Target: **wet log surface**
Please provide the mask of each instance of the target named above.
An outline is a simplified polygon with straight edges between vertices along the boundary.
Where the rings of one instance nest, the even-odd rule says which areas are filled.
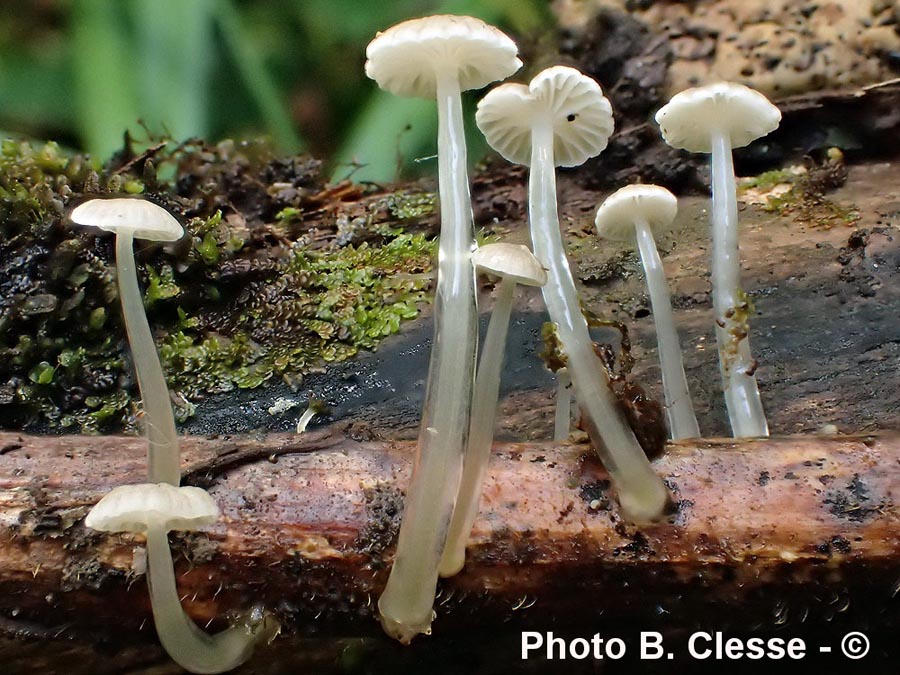
[[[406,654],[423,654],[472,630],[517,640],[520,630],[574,630],[588,637],[595,631],[660,630],[804,631],[828,635],[851,628],[887,634],[900,628],[900,436],[800,437],[742,442],[713,440],[675,445],[654,464],[673,490],[675,509],[665,522],[639,528],[619,520],[605,473],[584,446],[534,443],[497,445],[463,574],[441,583],[433,638],[422,638]],[[185,483],[208,487],[222,508],[222,520],[202,533],[171,536],[185,608],[200,624],[259,603],[275,611],[284,624],[283,637],[257,657],[263,663],[313,635],[330,639],[369,636],[384,649],[373,604],[386,578],[413,449],[411,443],[352,438],[334,428],[303,435],[183,439]],[[43,654],[80,653],[88,672],[111,672],[125,664],[165,662],[155,647],[137,657],[134,647],[154,640],[145,583],[133,569],[141,547],[140,536],[95,534],[82,526],[86,512],[110,487],[143,479],[145,445],[139,438],[37,437],[6,433],[0,439],[0,627],[12,641],[12,672],[29,672],[35,650],[27,645],[44,644]],[[875,645],[883,657],[895,647],[884,639]],[[518,646],[509,644],[509,659],[518,659]],[[32,672],[55,672],[52,664]]]

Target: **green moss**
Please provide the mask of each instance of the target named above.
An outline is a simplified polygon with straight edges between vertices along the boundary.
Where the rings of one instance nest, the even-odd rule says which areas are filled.
[[[782,168],[765,172],[754,177],[741,180],[739,191],[744,192],[750,189],[765,190],[769,190],[777,185],[786,184],[792,185],[796,183],[802,174],[797,173],[794,169],[788,168]]]
[[[399,330],[426,299],[434,242],[423,235],[405,232],[434,214],[434,194],[390,194],[361,203],[322,205],[325,186],[318,180],[318,163],[304,158],[277,158],[261,143],[185,144],[140,157],[127,145],[108,167],[97,167],[87,157],[63,155],[55,144],[38,147],[7,141],[0,143],[0,426],[21,428],[32,425],[81,429],[90,432],[133,428],[139,410],[118,301],[111,236],[68,224],[63,217],[71,206],[90,195],[145,193],[184,221],[187,235],[174,246],[137,245],[138,271],[149,316],[171,388],[183,399],[177,412],[183,417],[192,413],[192,401],[207,394],[256,387],[276,376],[298,382],[312,368],[352,357],[361,349],[375,349],[381,339]],[[339,237],[339,223],[354,221],[355,235],[345,242]]]
[[[778,185],[788,185],[790,189],[780,194],[767,196],[763,209],[814,227],[830,228],[836,226],[850,226],[860,219],[857,207],[840,204],[828,198],[826,194],[844,183],[846,179],[846,169],[841,151],[831,148],[821,163],[811,163],[805,172],[789,168],[770,171],[749,179],[741,179],[740,192],[745,193],[752,188],[764,192]]]
[[[392,217],[397,220],[406,221],[422,218],[434,214],[437,207],[437,194],[430,192],[413,193],[395,192],[385,197],[383,201],[384,205],[389,211]]]
[[[433,242],[421,235],[400,235],[378,247],[365,244],[324,251],[308,251],[298,247],[273,269],[269,279],[251,283],[239,301],[232,303],[211,318],[218,327],[216,332],[203,331],[200,323],[181,310],[182,329],[169,334],[160,349],[167,372],[173,373],[175,387],[190,398],[205,392],[222,392],[237,388],[254,388],[273,376],[287,375],[295,380],[318,363],[347,359],[362,349],[374,349],[381,339],[398,331],[402,321],[417,316],[417,305],[426,299],[427,280],[406,271],[428,269],[434,250]]]
[[[148,282],[144,296],[145,300],[145,304],[148,308],[157,302],[176,297],[181,293],[181,289],[176,282],[174,276],[174,272],[171,266],[167,264],[162,265],[158,274],[149,263],[146,267]]]

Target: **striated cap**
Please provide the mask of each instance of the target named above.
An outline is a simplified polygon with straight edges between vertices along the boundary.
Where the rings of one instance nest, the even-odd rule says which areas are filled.
[[[461,91],[480,88],[510,76],[523,65],[517,57],[517,46],[506,34],[478,19],[466,16],[437,15],[405,21],[377,34],[367,47],[366,75],[377,82],[380,87],[398,96],[428,98],[435,98],[437,77],[439,71],[457,71]]]
[[[152,241],[160,241],[169,242],[178,240],[184,235],[184,229],[178,220],[163,208],[143,198],[114,198],[112,199],[93,199],[77,206],[70,214],[70,219],[77,224],[97,227],[103,230],[117,233],[129,230],[135,238]]]
[[[600,236],[610,239],[624,241],[632,241],[634,237],[636,217],[644,218],[655,235],[666,230],[674,220],[677,214],[677,198],[662,186],[637,184],[623,187],[608,197],[598,208],[595,219],[595,224]]]
[[[195,487],[178,487],[165,483],[153,484],[141,484],[120,486],[113,489],[96,504],[85,519],[86,526],[99,531],[144,533],[150,524],[162,525],[168,530],[193,530],[216,521],[220,513],[214,500],[205,490]]]
[[[686,90],[677,94],[657,112],[655,118],[660,127],[663,138],[670,146],[698,153],[711,153],[711,131],[720,127],[730,139],[733,148],[743,147],[775,130],[779,125],[781,118],[780,110],[759,92],[740,84],[724,82]]]
[[[611,106],[597,82],[572,67],[554,66],[539,73],[527,86],[519,84],[506,84],[493,89],[478,104],[476,122],[490,145],[508,161],[527,166],[531,163],[531,132],[537,116],[549,114],[554,132],[554,161],[557,166],[569,167],[578,166],[605,149],[614,126]]]
[[[472,253],[472,261],[478,270],[512,280],[516,283],[531,286],[543,286],[547,281],[547,272],[530,250],[524,245],[505,243],[495,243],[482,246]]]

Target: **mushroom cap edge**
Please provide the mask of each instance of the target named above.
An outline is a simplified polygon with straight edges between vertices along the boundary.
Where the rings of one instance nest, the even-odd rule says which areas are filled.
[[[117,233],[124,230],[129,230],[135,238],[150,241],[170,242],[179,240],[184,234],[184,229],[180,222],[164,208],[146,199],[135,197],[118,198],[96,198],[82,203],[75,207],[69,215],[70,220],[76,224],[95,227],[105,231]]]
[[[699,153],[711,153],[711,130],[720,124],[730,139],[732,148],[743,147],[775,130],[779,125],[782,113],[765,95],[744,85],[730,82],[720,82],[690,89],[678,93],[656,113],[655,118],[665,142],[673,147]]]
[[[510,76],[522,66],[515,42],[502,31],[474,17],[455,15],[435,15],[401,22],[377,34],[367,47],[365,69],[366,75],[377,82],[380,87],[396,95],[406,97],[434,98],[436,94],[436,65],[444,66],[456,60],[461,91],[481,88]]]
[[[219,508],[207,491],[197,487],[186,486],[178,487],[165,483],[144,483],[119,486],[110,491],[91,509],[85,520],[85,526],[101,531],[142,533],[146,531],[148,524],[152,521],[163,524],[167,530],[193,530],[216,521],[219,515]]]
[[[549,113],[554,133],[554,165],[564,167],[577,167],[604,150],[615,127],[611,105],[597,82],[574,68],[566,66],[553,66],[538,73],[528,85],[505,84],[495,88],[479,102],[475,121],[491,146],[506,159],[512,163],[529,166],[531,162],[531,132],[535,116],[541,112]]]
[[[515,283],[530,286],[543,286],[547,281],[547,272],[528,247],[518,244],[500,242],[482,246],[472,253],[472,261],[477,270],[515,281]]]
[[[635,220],[634,216],[636,212],[644,217],[655,236],[668,229],[677,215],[677,198],[668,190],[660,186],[645,184],[633,184],[621,188],[612,194],[598,207],[595,218],[595,225],[599,236],[618,241],[633,241],[635,236]]]

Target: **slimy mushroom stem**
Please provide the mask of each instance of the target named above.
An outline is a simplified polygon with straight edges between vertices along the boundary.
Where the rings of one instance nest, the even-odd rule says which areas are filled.
[[[576,166],[605,149],[613,124],[610,106],[596,82],[571,68],[557,66],[538,73],[529,86],[508,84],[495,88],[479,104],[476,120],[491,145],[510,161],[530,165],[529,186],[529,217],[534,253],[548,271],[548,282],[543,288],[543,295],[551,320],[557,324],[558,334],[572,379],[576,398],[584,417],[593,444],[616,488],[621,508],[627,518],[636,521],[648,521],[660,517],[669,503],[668,490],[653,469],[619,408],[607,374],[595,353],[563,246],[557,209],[555,166]]]
[[[163,482],[178,486],[180,480],[180,469],[178,443],[175,421],[168,390],[156,347],[152,337],[137,279],[132,233],[123,231],[116,234],[116,265],[117,281],[124,320],[144,413],[145,430],[148,441],[148,481],[153,482]]]
[[[366,74],[395,95],[436,98],[439,124],[438,154],[441,227],[433,317],[435,329],[414,470],[407,493],[394,563],[384,591],[377,603],[385,632],[406,644],[419,633],[430,633],[438,569],[459,486],[470,423],[471,399],[475,374],[477,327],[473,270],[469,257],[475,245],[466,163],[466,150],[460,91],[481,87],[510,75],[520,67],[515,44],[508,36],[479,20],[462,16],[435,16],[403,22],[377,35],[367,48]]]
[[[664,393],[671,438],[675,440],[700,437],[700,432],[684,370],[680,343],[676,329],[671,304],[671,297],[659,253],[651,230],[645,217],[639,217],[634,220],[638,247],[647,280],[657,337]]]
[[[166,651],[179,665],[193,673],[221,673],[235,668],[246,661],[252,654],[257,643],[271,640],[278,632],[278,623],[268,614],[262,614],[256,623],[252,619],[245,625],[237,624],[214,635],[205,634],[183,610],[177,588],[173,564],[166,529],[159,524],[151,524],[146,531],[147,558],[147,579],[155,625],[160,642]]]
[[[474,389],[471,418],[462,477],[439,569],[440,576],[447,577],[457,574],[464,567],[466,542],[478,512],[484,476],[488,467],[498,404],[499,390],[505,348],[516,283],[538,286],[546,282],[546,274],[540,264],[526,247],[519,245],[498,243],[483,246],[473,254],[472,259],[477,271],[495,274],[501,277],[481,354]]]
[[[560,443],[568,441],[571,423],[571,378],[569,374],[568,369],[564,367],[556,371],[557,382],[556,403],[554,423],[554,441]]]
[[[712,193],[712,248],[711,279],[720,367],[726,402],[734,437],[764,437],[769,435],[767,421],[760,397],[749,340],[749,305],[740,283],[739,237],[736,186],[731,143],[727,135],[720,129],[714,129],[711,135]]]

